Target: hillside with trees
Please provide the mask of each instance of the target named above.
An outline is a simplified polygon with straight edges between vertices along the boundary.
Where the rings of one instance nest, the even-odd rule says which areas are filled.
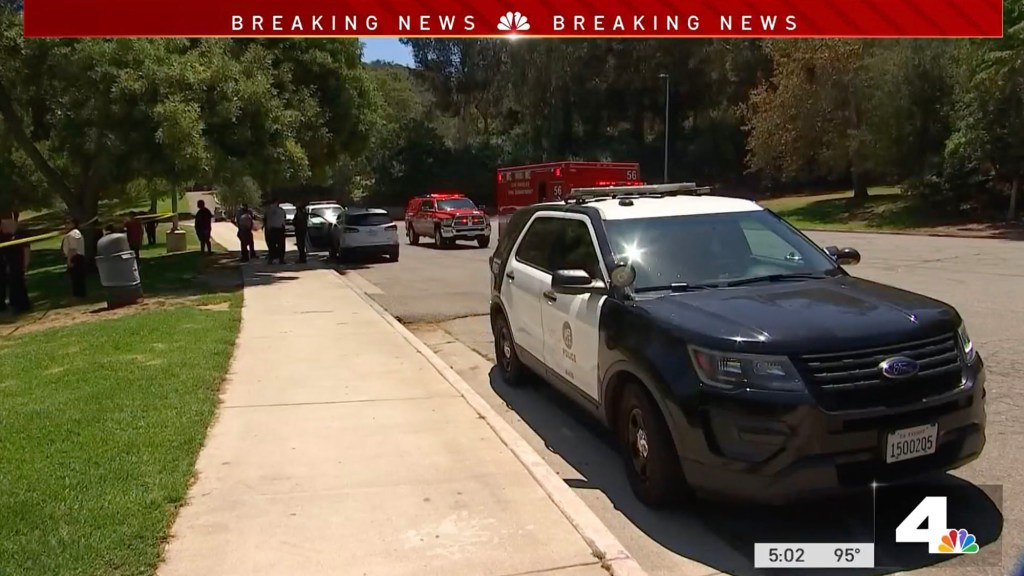
[[[992,40],[643,40],[577,39],[532,41],[408,39],[416,67],[361,62],[361,47],[356,40],[127,40],[23,40],[20,15],[10,2],[0,9],[0,208],[33,208],[58,201],[82,220],[95,215],[101,201],[138,196],[140,201],[197,185],[215,186],[228,196],[253,199],[262,194],[329,197],[382,205],[398,205],[414,194],[454,186],[484,204],[493,204],[494,170],[498,165],[572,159],[640,161],[646,181],[661,181],[665,129],[669,129],[669,178],[712,184],[730,192],[758,197],[819,190],[852,190],[861,202],[871,186],[897,186],[935,211],[981,218],[1015,218],[1024,170],[1024,4],[1005,1],[1005,38]]]

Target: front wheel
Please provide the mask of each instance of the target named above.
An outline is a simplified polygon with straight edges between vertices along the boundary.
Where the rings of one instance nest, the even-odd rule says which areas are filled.
[[[418,245],[420,240],[419,235],[415,231],[411,223],[406,224],[407,237],[410,245]]]
[[[480,249],[481,248],[487,248],[490,243],[490,239],[489,235],[484,237],[480,237],[477,239],[477,243]]]
[[[510,387],[523,387],[527,382],[528,376],[527,369],[519,360],[510,328],[507,320],[503,314],[499,313],[494,319],[492,325],[494,338],[495,354],[499,370],[503,379]]]
[[[672,437],[664,418],[658,406],[641,384],[635,382],[628,384],[619,407],[617,431],[628,478],[632,489],[639,500],[651,508],[665,508],[677,503],[688,491]]]

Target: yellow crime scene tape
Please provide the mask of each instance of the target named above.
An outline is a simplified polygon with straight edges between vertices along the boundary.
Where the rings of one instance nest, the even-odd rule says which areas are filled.
[[[0,248],[4,248],[12,246],[30,244],[53,238],[64,234],[63,229],[56,231],[42,234],[1,243]],[[174,213],[165,213],[161,214],[150,214],[139,216],[138,219],[145,222],[150,220],[157,221],[167,220],[173,217]],[[87,226],[99,220],[98,216],[80,225],[80,227]]]

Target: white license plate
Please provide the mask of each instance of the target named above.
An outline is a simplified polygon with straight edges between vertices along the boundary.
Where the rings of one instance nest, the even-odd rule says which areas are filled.
[[[887,435],[886,450],[886,463],[892,463],[907,460],[935,453],[937,445],[938,427],[937,423],[894,431]]]

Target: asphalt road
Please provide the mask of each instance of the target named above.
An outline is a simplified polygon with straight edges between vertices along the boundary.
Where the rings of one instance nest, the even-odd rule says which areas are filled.
[[[378,302],[422,337],[518,430],[599,515],[651,575],[707,574],[693,560],[727,574],[753,574],[753,541],[761,534],[774,534],[776,542],[820,541],[823,532],[834,542],[871,542],[871,521],[862,521],[865,502],[845,501],[826,506],[760,510],[736,509],[708,503],[690,511],[652,512],[637,502],[628,489],[619,459],[606,435],[546,388],[518,390],[508,388],[493,371],[493,346],[487,319],[488,279],[487,259],[494,247],[482,250],[470,244],[445,251],[427,242],[415,248],[403,243],[400,262],[350,267],[354,277]],[[988,370],[988,444],[980,459],[948,476],[945,482],[970,486],[972,526],[966,527],[979,536],[986,561],[1002,557],[1002,566],[974,567],[982,557],[961,557],[943,562],[944,556],[913,558],[914,574],[1001,575],[1012,573],[1024,546],[1024,453],[1014,441],[1024,433],[1024,401],[1016,397],[1017,378],[1024,370],[1024,243],[1012,241],[846,233],[810,233],[820,245],[852,246],[862,251],[862,264],[849,269],[853,274],[938,298],[958,307],[985,362]],[[891,568],[861,572],[867,574],[895,573]],[[990,501],[1001,500],[1001,515]],[[1001,496],[991,485],[1002,485]]]

